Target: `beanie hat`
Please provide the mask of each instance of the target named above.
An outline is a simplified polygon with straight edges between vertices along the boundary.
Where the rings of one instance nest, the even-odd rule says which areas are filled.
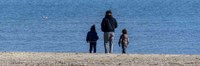
[[[106,12],[107,16],[110,12],[112,15],[112,11],[111,10],[107,10]]]

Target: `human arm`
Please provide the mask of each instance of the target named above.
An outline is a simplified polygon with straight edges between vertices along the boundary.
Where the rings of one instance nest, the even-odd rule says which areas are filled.
[[[86,38],[86,42],[89,43],[89,33],[88,31]]]
[[[96,40],[100,39],[99,38],[97,33],[95,31]]]
[[[127,34],[127,46],[129,43],[129,39]]]
[[[105,25],[105,19],[103,19],[101,23],[101,29],[104,33],[105,31],[105,27],[104,29]]]
[[[115,18],[114,21],[115,25],[114,23],[116,29],[118,26],[117,20]]]
[[[120,35],[120,37],[118,42],[119,48],[122,40]]]

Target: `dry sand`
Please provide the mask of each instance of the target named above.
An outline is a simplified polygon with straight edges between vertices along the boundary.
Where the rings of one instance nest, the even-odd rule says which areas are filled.
[[[32,52],[0,52],[0,66],[200,66],[200,55],[168,55],[150,54],[98,54],[80,53],[56,53]]]

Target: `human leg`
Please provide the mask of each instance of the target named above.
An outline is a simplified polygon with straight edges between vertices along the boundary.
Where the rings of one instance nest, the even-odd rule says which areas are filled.
[[[112,53],[113,51],[113,43],[111,42],[109,42],[109,53]]]
[[[113,44],[114,36],[114,32],[109,32],[109,53],[112,53],[113,51]]]
[[[92,43],[90,43],[89,53],[92,53]]]
[[[107,43],[104,43],[105,53],[108,53],[107,48]]]
[[[94,42],[93,47],[94,50],[93,53],[96,53],[96,42]]]
[[[126,48],[125,44],[122,44],[122,54],[126,54]]]
[[[108,37],[109,39],[108,32],[104,32],[104,43],[105,53],[108,53],[107,44],[108,46],[108,39],[109,41]]]

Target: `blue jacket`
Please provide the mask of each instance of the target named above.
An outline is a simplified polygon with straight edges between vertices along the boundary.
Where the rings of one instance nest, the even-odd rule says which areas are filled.
[[[114,32],[115,31],[115,27],[116,29],[118,25],[117,26],[117,22],[115,18],[109,18],[111,19],[104,17],[106,18],[103,18],[101,25],[101,30],[104,32]]]
[[[89,41],[97,41],[99,38],[96,32],[90,31],[87,33],[86,41],[88,42]]]

